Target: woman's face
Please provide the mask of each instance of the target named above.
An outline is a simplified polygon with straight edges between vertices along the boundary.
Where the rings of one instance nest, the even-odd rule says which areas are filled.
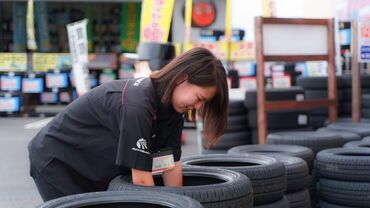
[[[175,87],[174,91],[173,92],[171,103],[176,112],[180,113],[184,113],[191,109],[200,109],[203,104],[207,101],[211,100],[215,95],[217,90],[215,86],[208,87],[204,87],[189,83],[187,80],[185,80]]]

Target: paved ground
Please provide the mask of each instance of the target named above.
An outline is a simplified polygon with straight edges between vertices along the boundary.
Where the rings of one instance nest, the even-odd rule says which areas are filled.
[[[30,140],[39,130],[38,128],[25,129],[25,125],[42,120],[41,118],[0,118],[0,208],[23,208],[34,207],[42,203],[35,186],[29,174],[29,167],[27,145]],[[198,154],[198,149],[195,131],[196,130],[190,129],[185,130],[186,138],[186,142],[183,146],[183,155],[189,155]]]

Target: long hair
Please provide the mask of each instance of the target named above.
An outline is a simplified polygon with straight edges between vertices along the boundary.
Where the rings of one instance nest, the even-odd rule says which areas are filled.
[[[224,133],[227,126],[228,105],[229,99],[228,88],[225,70],[220,60],[215,57],[210,51],[204,48],[193,48],[177,57],[164,67],[150,76],[152,80],[158,96],[160,97],[163,104],[166,105],[170,104],[175,87],[185,79],[192,84],[203,87],[209,87],[214,86],[217,88],[216,95],[202,106],[198,113],[203,120],[203,125],[205,141],[205,147],[207,148],[216,143],[218,140]]]

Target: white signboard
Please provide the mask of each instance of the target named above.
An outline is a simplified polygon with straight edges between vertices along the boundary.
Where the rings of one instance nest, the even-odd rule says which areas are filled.
[[[90,89],[89,71],[87,67],[88,61],[88,52],[87,37],[87,33],[86,29],[88,20],[86,19],[80,21],[68,24],[67,27],[70,51],[72,63],[72,67],[73,75],[75,79],[76,88],[78,96],[82,95]]]
[[[370,20],[366,20],[368,21],[359,21],[358,24],[358,62],[370,62]]]

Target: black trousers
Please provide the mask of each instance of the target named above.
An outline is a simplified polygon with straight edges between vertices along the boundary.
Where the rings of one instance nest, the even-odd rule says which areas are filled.
[[[32,178],[33,178],[39,192],[44,202],[47,201],[57,198],[62,197],[67,195],[58,190],[52,185],[45,180],[41,174],[37,171],[35,167],[31,164],[30,167],[30,174]]]

